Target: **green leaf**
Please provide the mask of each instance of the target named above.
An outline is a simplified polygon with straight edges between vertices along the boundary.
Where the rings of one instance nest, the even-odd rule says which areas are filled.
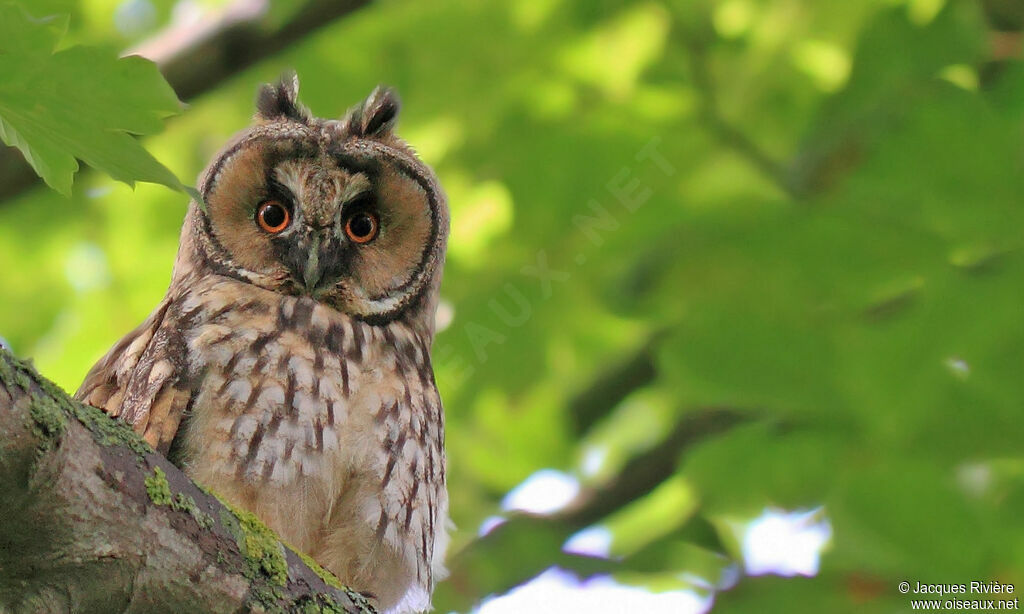
[[[902,578],[946,578],[969,577],[978,570],[1002,567],[998,562],[1012,556],[1009,549],[998,547],[1003,535],[1010,535],[994,524],[991,511],[970,501],[956,484],[951,473],[937,468],[931,463],[917,459],[890,457],[883,463],[867,463],[851,472],[845,465],[835,478],[843,485],[824,504],[835,529],[833,550],[824,561],[829,568],[866,572],[879,577]]]
[[[791,430],[759,423],[738,428],[727,434],[703,444],[686,456],[683,469],[685,477],[690,480],[701,494],[705,510],[711,513],[731,512],[755,515],[765,506],[776,506],[791,509],[819,505],[835,479],[836,468],[842,459],[843,441],[833,433],[818,429]]]
[[[96,47],[76,46],[53,53],[66,27],[66,18],[33,19],[14,3],[0,4],[0,72],[4,77],[0,84],[0,137],[4,142],[21,150],[28,162],[51,188],[68,196],[78,164],[77,158],[129,185],[137,181],[158,183],[180,191],[184,188],[174,174],[149,154],[133,136],[157,133],[162,127],[162,119],[180,111],[181,104],[154,64],[140,57],[117,58],[115,51]]]

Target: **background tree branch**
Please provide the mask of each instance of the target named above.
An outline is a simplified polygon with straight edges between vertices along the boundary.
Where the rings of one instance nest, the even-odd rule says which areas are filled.
[[[518,513],[450,558],[450,579],[438,588],[445,602],[459,609],[467,609],[473,606],[473,595],[461,592],[464,586],[484,587],[487,594],[501,594],[537,575],[550,565],[559,565],[584,573],[608,573],[620,567],[616,560],[577,555],[561,551],[565,541],[574,533],[597,522],[617,510],[649,493],[675,472],[681,459],[694,446],[726,432],[750,420],[753,413],[736,409],[711,407],[684,412],[666,437],[648,450],[633,457],[614,477],[597,487],[585,488],[565,510],[549,515]],[[623,364],[636,362],[645,350]],[[499,560],[500,569],[495,569],[494,562]],[[690,532],[699,531],[701,527],[693,527]]]
[[[234,0],[217,14],[198,23],[190,22],[174,24],[126,53],[144,56],[157,63],[161,71],[180,99],[187,101],[215,87],[226,79],[253,64],[275,54],[319,28],[367,4],[370,0],[306,0],[300,7],[283,16],[271,12],[271,4],[265,0]],[[0,150],[0,201],[8,200],[43,182],[14,147],[5,147]]]
[[[94,408],[81,405],[5,350],[0,350],[0,493],[0,591],[0,612],[183,612],[305,611],[372,613],[373,609],[362,595],[337,585],[337,580],[279,542],[276,536],[250,514],[234,511],[198,486],[124,426]]]

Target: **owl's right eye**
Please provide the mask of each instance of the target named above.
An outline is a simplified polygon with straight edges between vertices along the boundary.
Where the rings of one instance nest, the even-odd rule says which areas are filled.
[[[286,207],[276,200],[270,200],[261,204],[257,212],[256,219],[261,228],[269,233],[276,234],[284,230],[290,224],[290,213]]]

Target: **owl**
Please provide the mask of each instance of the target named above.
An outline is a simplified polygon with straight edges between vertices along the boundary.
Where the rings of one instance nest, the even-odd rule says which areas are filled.
[[[231,503],[257,515],[286,542],[309,555],[351,587],[374,596],[383,612],[417,612],[429,609],[433,586],[443,575],[448,520],[442,407],[429,358],[449,223],[447,203],[435,175],[392,130],[400,105],[391,90],[378,88],[339,120],[316,119],[297,101],[298,81],[293,75],[260,89],[254,123],[233,138],[200,176],[200,200],[189,204],[169,289],[147,320],[117,343],[89,372],[75,397],[125,421],[190,476]]]

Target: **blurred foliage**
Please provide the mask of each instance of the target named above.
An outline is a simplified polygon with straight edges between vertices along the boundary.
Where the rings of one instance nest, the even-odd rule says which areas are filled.
[[[146,147],[181,177],[194,177],[229,136],[247,123],[256,86],[293,66],[303,80],[301,98],[320,116],[337,116],[382,81],[397,87],[405,103],[398,129],[437,170],[451,198],[453,230],[443,293],[452,321],[437,339],[433,356],[448,415],[449,487],[456,530],[450,560],[454,576],[437,589],[437,609],[466,611],[488,594],[502,592],[555,563],[585,573],[601,571],[650,587],[715,586],[740,553],[733,527],[771,505],[792,509],[823,506],[835,535],[814,579],[745,578],[717,597],[715,611],[886,612],[908,607],[897,581],[962,582],[973,579],[1024,583],[1024,384],[1024,253],[1024,89],[1019,10],[1014,2],[957,0],[765,0],[416,2],[381,1],[321,30],[197,100]],[[164,188],[141,184],[133,191],[96,174],[85,174],[68,199],[41,189],[0,205],[0,253],[3,259],[0,335],[69,390],[113,342],[145,317],[166,289],[186,198]],[[511,488],[544,466],[578,475],[583,490],[568,510],[548,516],[519,515],[481,539],[476,530]],[[72,6],[71,37],[92,43],[126,45],[134,40],[111,22],[127,6],[151,16],[136,37],[168,20],[170,2],[83,0]],[[602,561],[561,552],[569,535],[595,524],[611,531],[614,560]]]
[[[0,73],[4,74],[0,88],[0,138],[9,145],[18,147],[37,173],[54,189],[70,196],[73,175],[78,169],[77,158],[131,185],[137,180],[158,183],[177,189],[184,188],[172,172],[158,162],[140,146],[130,134],[150,134],[161,130],[162,118],[179,112],[178,100],[153,63],[138,57],[118,59],[115,50],[83,45],[56,50],[67,27],[68,15],[36,18],[19,5],[8,2],[0,5]]]

